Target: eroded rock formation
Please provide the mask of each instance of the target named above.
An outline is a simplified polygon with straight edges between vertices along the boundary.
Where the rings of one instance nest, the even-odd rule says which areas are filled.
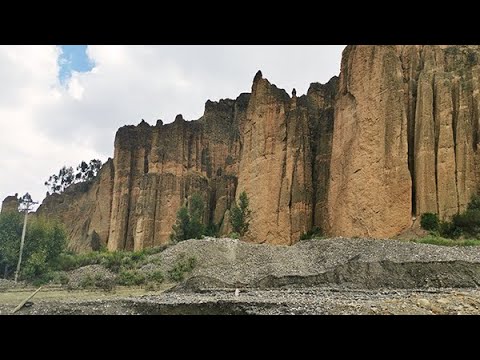
[[[472,196],[478,191],[477,151],[479,114],[480,46],[403,46],[348,46],[344,53],[340,81],[340,88],[336,104],[331,175],[327,210],[329,214],[329,232],[342,235],[382,237],[393,236],[410,227],[417,216],[427,212],[438,213],[441,219],[445,219],[465,209]]]
[[[165,125],[160,120],[153,127],[143,121],[137,126],[123,126],[116,134],[114,159],[106,163],[97,179],[89,185],[74,185],[63,194],[48,196],[38,212],[61,219],[68,227],[73,249],[84,250],[91,247],[92,239],[97,238],[111,250],[144,248],[167,243],[179,208],[195,192],[202,194],[205,204],[204,223],[219,226],[221,235],[231,231],[228,222],[229,210],[235,198],[244,190],[249,194],[252,218],[247,240],[261,243],[292,244],[305,232],[317,226],[329,235],[346,236],[391,237],[411,227],[422,213],[435,212],[445,219],[463,210],[478,189],[479,179],[478,163],[480,74],[480,46],[403,46],[349,46],[344,50],[340,78],[334,77],[327,85],[312,84],[306,95],[298,97],[294,88],[291,97],[257,73],[250,94],[241,94],[237,99],[206,103],[204,116],[196,121],[185,121],[180,114],[173,123]]]

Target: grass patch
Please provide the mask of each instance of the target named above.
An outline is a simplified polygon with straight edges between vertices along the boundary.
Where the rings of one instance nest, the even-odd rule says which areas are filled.
[[[480,240],[476,239],[451,239],[445,238],[438,236],[432,235],[428,235],[428,236],[421,238],[411,240],[416,243],[429,244],[443,246],[480,246]]]

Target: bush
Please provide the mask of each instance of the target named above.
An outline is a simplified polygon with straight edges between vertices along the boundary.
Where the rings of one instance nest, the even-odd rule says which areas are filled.
[[[455,215],[452,220],[452,223],[455,228],[460,233],[475,237],[479,237],[480,233],[480,209],[470,209],[461,214]]]
[[[103,290],[108,292],[112,291],[115,287],[115,281],[111,277],[107,277],[101,274],[96,274],[94,277],[94,287],[99,288]]]
[[[102,256],[100,264],[104,265],[104,266],[110,270],[115,273],[119,273],[122,267],[122,266],[127,267],[130,265],[131,261],[128,257],[125,257],[125,253],[120,251],[119,251],[108,253],[103,256]]]
[[[26,261],[22,271],[24,278],[31,280],[43,274],[47,273],[48,269],[48,266],[46,262],[46,255],[42,250],[31,255],[29,259]]]
[[[146,279],[145,275],[135,270],[123,270],[119,275],[117,279],[117,283],[120,285],[129,286],[133,286],[140,285],[145,283]]]
[[[84,289],[88,288],[92,288],[95,287],[95,282],[94,278],[90,275],[87,275],[80,281],[79,286]]]
[[[159,270],[151,273],[147,275],[148,280],[157,283],[161,283],[164,281],[164,277],[163,273]]]
[[[320,228],[319,227],[315,227],[313,228],[307,232],[302,234],[300,238],[300,240],[308,240],[320,237],[322,236],[322,232]]]
[[[421,226],[423,229],[431,231],[433,235],[444,237],[442,238],[457,239],[464,237],[471,237],[476,238],[480,237],[480,197],[474,196],[468,205],[467,210],[462,213],[454,215],[451,221],[439,221],[437,214],[427,213],[423,214],[421,218]]]
[[[476,195],[474,196],[473,196],[469,204],[468,203],[467,211],[470,210],[480,210],[480,196]]]
[[[431,213],[424,213],[423,215],[422,213],[420,224],[423,229],[429,231],[438,231],[439,229],[439,219],[437,214]]]
[[[238,233],[234,232],[231,233],[227,236],[232,239],[239,239],[240,237],[240,235]]]
[[[185,274],[191,272],[194,268],[196,265],[196,258],[192,257],[185,259],[184,255],[182,254],[177,262],[172,269],[169,270],[168,273],[170,280],[177,282],[183,281],[185,277]]]
[[[214,237],[218,237],[219,233],[219,226],[216,224],[212,223],[208,225],[205,230],[205,236]]]
[[[438,231],[431,232],[435,235],[439,235],[444,238],[455,238],[461,235],[460,233],[459,235],[459,229],[456,228],[453,223],[446,221],[440,221],[440,222],[438,226]]]

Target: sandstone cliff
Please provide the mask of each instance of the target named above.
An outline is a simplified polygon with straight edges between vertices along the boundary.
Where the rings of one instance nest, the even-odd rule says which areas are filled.
[[[478,133],[479,60],[480,50],[478,46],[410,46],[348,46],[344,53],[340,81],[340,88],[335,109],[335,124],[332,150],[331,175],[327,210],[329,215],[328,226],[331,233],[349,236],[362,236],[383,237],[394,236],[412,225],[416,216],[426,212],[435,212],[445,219],[465,208],[474,193],[478,191],[477,151]]]
[[[251,195],[252,218],[250,226],[251,230],[249,238],[253,241],[277,244],[291,244],[297,241],[303,233],[309,230],[315,225],[321,225],[323,205],[326,200],[326,181],[328,173],[333,122],[333,102],[337,83],[335,78],[327,85],[312,84],[306,96],[290,98],[286,92],[271,84],[258,73],[255,79],[245,121],[242,125],[241,138],[242,149],[239,173],[239,192],[244,191]]]
[[[61,219],[67,226],[73,249],[87,250],[96,238],[111,250],[143,248],[168,243],[178,208],[196,191],[203,196],[205,204],[204,223],[218,226],[222,235],[229,232],[229,210],[235,198],[244,190],[249,194],[252,213],[250,231],[244,239],[258,243],[291,244],[316,225],[329,235],[346,236],[392,237],[415,225],[416,218],[424,212],[435,212],[445,219],[464,209],[480,183],[478,165],[480,70],[480,46],[403,46],[348,46],[344,51],[340,76],[325,84],[312,84],[306,95],[297,97],[295,90],[291,96],[256,73],[251,93],[240,95],[237,99],[206,103],[204,115],[197,121],[186,121],[180,114],[173,123],[164,125],[160,119],[154,127],[142,121],[138,126],[124,126],[116,133],[114,159],[106,163],[97,179],[89,185],[74,185],[63,194],[48,196],[38,212]]]
[[[92,182],[75,184],[67,188],[63,194],[53,194],[46,197],[42,204],[35,213],[36,216],[45,216],[52,219],[57,219],[65,225],[69,242],[68,246],[71,250],[80,252],[92,249],[98,249],[98,246],[106,246],[110,227],[111,202],[113,185],[113,180],[114,174],[112,161],[110,158],[103,166],[96,178]]]
[[[241,191],[246,190],[250,198],[252,212],[251,231],[246,240],[282,244],[291,244],[297,241],[301,234],[322,223],[326,200],[333,125],[333,106],[338,82],[336,77],[326,85],[312,84],[307,95],[290,97],[286,92],[269,83],[259,71],[254,80],[251,94],[241,94],[237,99],[206,103],[204,115],[198,121],[186,121],[180,114],[173,123],[164,125],[160,119],[154,127],[143,121],[137,126],[125,126],[118,130],[115,141],[114,159],[106,164],[93,184],[80,184],[70,187],[64,194],[48,196],[38,212],[61,220],[67,226],[72,248],[81,252],[91,247],[92,241],[98,239],[111,250],[144,248],[167,243],[179,208],[196,192],[202,194],[205,204],[204,223],[218,226],[222,235],[230,233],[228,215],[232,204]]]

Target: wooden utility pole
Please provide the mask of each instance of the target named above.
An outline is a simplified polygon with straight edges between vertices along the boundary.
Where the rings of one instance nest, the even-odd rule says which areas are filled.
[[[21,238],[20,249],[19,257],[17,267],[15,274],[15,283],[17,283],[19,273],[22,259],[24,244],[26,232],[27,221],[28,213],[30,209],[30,208],[33,204],[37,204],[37,202],[33,202],[29,193],[26,193],[20,200],[21,203],[24,207],[25,212],[25,216],[22,234]]]

